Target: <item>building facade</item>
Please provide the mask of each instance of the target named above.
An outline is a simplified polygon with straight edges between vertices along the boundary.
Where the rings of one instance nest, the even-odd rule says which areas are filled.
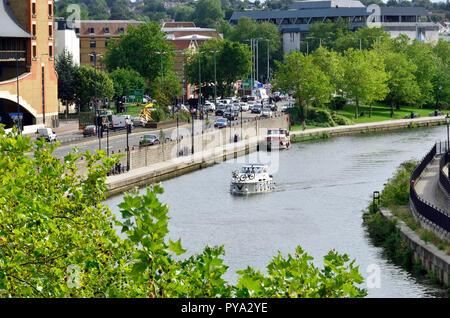
[[[54,66],[53,0],[0,0],[0,111],[1,123],[10,128],[17,124],[14,119],[17,113],[22,114],[21,124],[25,133],[35,131],[36,127],[44,126],[53,127],[58,126],[57,76]]]
[[[58,18],[60,19],[55,19],[54,23],[55,45],[55,58],[62,54],[66,51],[71,53],[73,60],[76,65],[80,65],[80,40],[75,32],[75,30],[72,25],[68,24],[66,20],[62,18]]]
[[[238,20],[243,16],[248,17],[258,22],[269,22],[275,24],[278,28],[282,37],[283,47],[283,52],[287,53],[293,50],[298,50],[301,44],[308,37],[309,27],[316,22],[336,22],[340,20],[347,20],[350,24],[350,28],[354,30],[368,25],[368,22],[377,22],[379,26],[383,26],[388,33],[393,37],[397,37],[401,34],[405,34],[412,40],[416,39],[420,41],[431,42],[436,42],[438,39],[439,27],[431,21],[425,8],[417,7],[379,7],[373,10],[370,6],[366,8],[360,1],[352,0],[324,0],[318,1],[308,1],[294,2],[288,10],[257,11],[243,12],[234,12],[230,19],[230,23],[237,24]],[[371,19],[376,17],[376,21]]]

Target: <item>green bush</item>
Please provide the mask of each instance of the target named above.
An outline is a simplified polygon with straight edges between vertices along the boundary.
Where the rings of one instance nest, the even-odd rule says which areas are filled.
[[[325,127],[333,127],[337,125],[333,119],[330,112],[326,109],[312,107],[308,109],[307,115],[308,123],[309,123],[313,122],[317,127],[317,125]]]
[[[339,97],[333,97],[327,105],[330,108],[336,110],[342,110],[346,104],[346,99],[342,97],[338,96]]]
[[[332,118],[336,124],[341,125],[353,125],[354,123],[353,121],[346,117],[335,112],[332,112],[331,114]]]
[[[393,178],[390,179],[383,190],[381,194],[381,205],[387,207],[393,205],[405,205],[409,203],[410,180],[411,175],[418,163],[414,160],[410,160],[401,164]]]
[[[157,106],[155,106],[155,108],[151,113],[151,117],[153,121],[158,122],[165,120],[166,116],[165,112],[164,111],[161,107]]]

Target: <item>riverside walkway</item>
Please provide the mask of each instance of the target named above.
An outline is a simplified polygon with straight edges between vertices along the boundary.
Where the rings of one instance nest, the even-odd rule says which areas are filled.
[[[416,191],[419,197],[430,203],[436,207],[446,212],[450,212],[450,198],[442,190],[439,186],[439,162],[441,155],[436,155],[434,158],[416,181],[415,186]],[[443,171],[446,173],[448,171]]]

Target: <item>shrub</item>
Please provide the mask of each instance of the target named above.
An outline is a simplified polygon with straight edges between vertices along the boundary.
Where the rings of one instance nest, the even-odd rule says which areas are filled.
[[[335,112],[332,112],[331,114],[332,118],[336,124],[341,125],[353,125],[354,123],[353,121],[346,117]]]
[[[337,125],[333,119],[329,111],[326,109],[316,108],[312,107],[308,110],[307,117],[309,123],[314,122],[315,124],[316,125],[328,127],[332,127]]]

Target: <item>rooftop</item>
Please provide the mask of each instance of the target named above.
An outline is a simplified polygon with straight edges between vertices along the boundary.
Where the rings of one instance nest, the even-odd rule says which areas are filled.
[[[32,37],[20,24],[15,18],[5,0],[0,0],[0,37],[21,38],[30,38]]]

